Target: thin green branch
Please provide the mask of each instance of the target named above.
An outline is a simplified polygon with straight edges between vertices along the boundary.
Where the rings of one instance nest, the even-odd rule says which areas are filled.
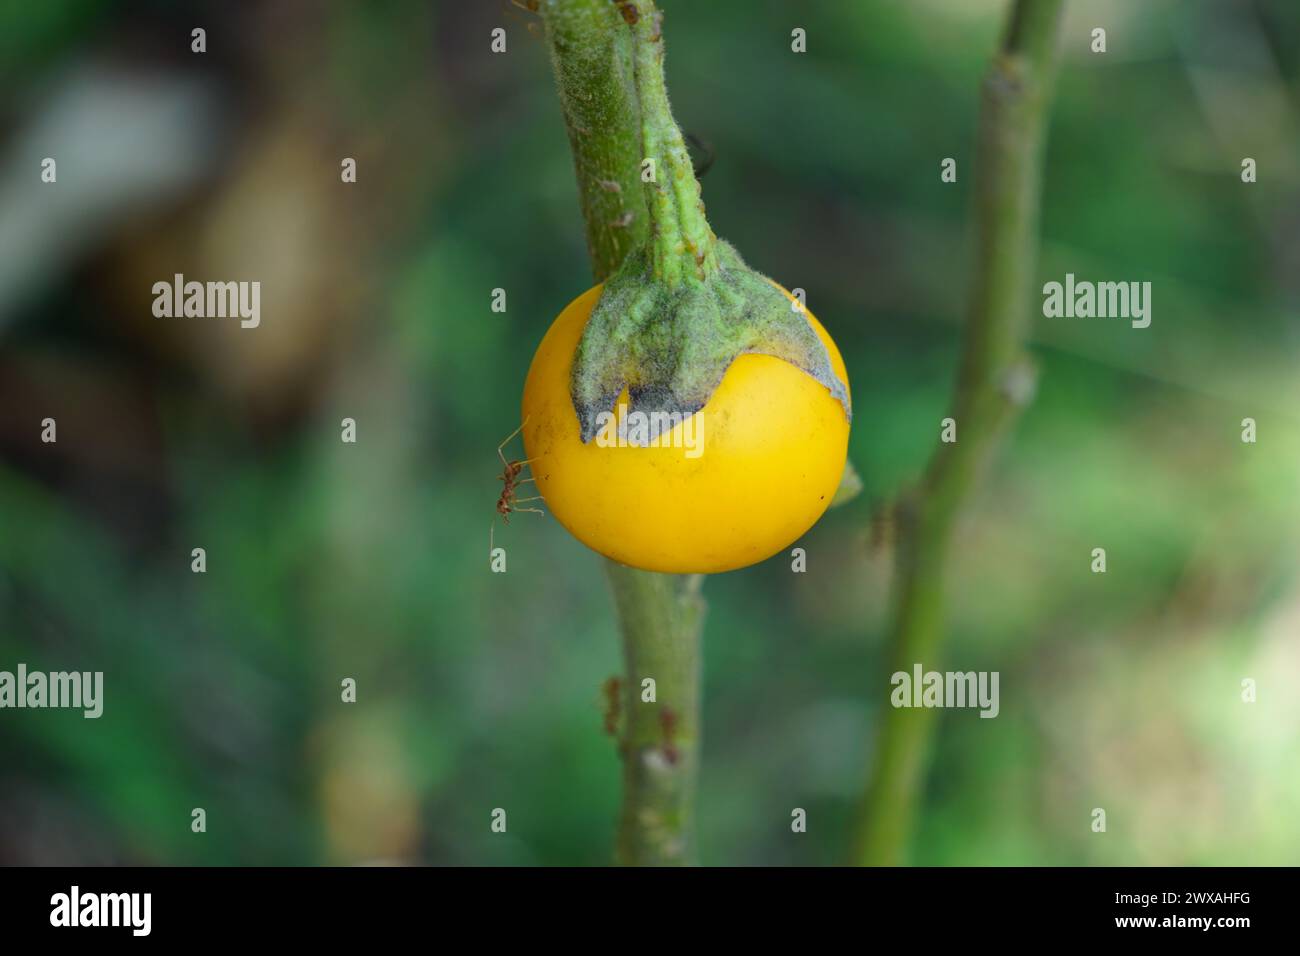
[[[622,631],[624,659],[620,751],[623,762],[623,794],[615,859],[625,865],[674,865],[693,862],[693,810],[698,761],[699,721],[699,641],[705,606],[700,594],[700,579],[638,571],[607,560],[606,567]],[[541,0],[541,11],[573,155],[593,272],[598,282],[606,279],[648,237],[649,219],[639,171],[643,153],[641,121],[632,71],[635,36],[616,4],[607,0]],[[633,3],[639,17],[658,15],[650,0]],[[642,680],[655,680],[655,701],[642,701]]]
[[[890,672],[910,672],[915,662],[932,667],[943,636],[944,574],[953,527],[1021,407],[1031,399],[1035,369],[1023,349],[1030,318],[1029,295],[1035,269],[1043,145],[1056,60],[1057,32],[1064,0],[1014,0],[1001,47],[983,83],[974,198],[975,252],[972,287],[952,417],[957,421],[957,441],[939,445],[919,486],[897,503],[898,540],[888,658]],[[854,858],[863,865],[892,865],[903,861],[922,784],[934,716],[927,708],[882,708],[871,779],[860,814]]]

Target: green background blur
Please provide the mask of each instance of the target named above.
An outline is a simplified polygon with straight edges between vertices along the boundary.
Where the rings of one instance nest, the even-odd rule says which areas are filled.
[[[523,374],[548,322],[591,282],[570,156],[537,18],[508,2],[129,3],[54,0],[0,6],[0,668],[104,670],[105,716],[85,721],[79,711],[0,711],[0,862],[598,864],[610,860],[620,777],[614,742],[602,733],[601,683],[622,665],[601,562],[550,520],[523,514],[495,536],[510,552],[507,575],[487,572],[499,441],[516,427]],[[1001,715],[942,714],[911,857],[923,864],[1298,864],[1300,851],[1300,7],[1291,0],[1071,0],[1048,150],[1039,280],[1151,281],[1154,321],[1035,319],[1041,389],[956,536],[946,657],[926,667],[1000,671]],[[699,842],[706,864],[843,864],[879,710],[890,690],[883,655],[891,536],[872,514],[921,472],[947,411],[970,259],[969,204],[979,79],[996,43],[1005,6],[996,0],[665,0],[668,83],[678,121],[717,156],[702,183],[712,225],[758,269],[806,296],[848,361],[856,408],[851,451],[867,491],[807,534],[808,573],[791,574],[788,556],[708,580]],[[262,324],[152,317],[152,283],[186,279],[262,281]],[[58,159],[58,185],[39,183],[41,157]],[[1090,574],[1091,548],[1107,548],[1109,573]],[[1089,52],[1092,27],[1108,29],[1108,53]],[[358,444],[339,442],[341,418],[357,419]],[[340,183],[341,158],[357,158],[358,183]],[[192,27],[207,28],[207,54],[189,52]],[[358,703],[340,703],[341,678],[358,680]],[[790,833],[791,808],[808,810],[808,833]],[[942,158],[958,159],[957,184],[939,182]],[[44,417],[57,418],[58,444],[39,442]],[[508,810],[508,834],[489,832],[494,807]],[[1240,182],[1244,156],[1258,160],[1259,183]],[[190,832],[191,808],[207,810],[207,834]],[[193,547],[206,548],[208,573],[190,573]],[[793,27],[807,30],[808,53],[789,51]],[[1258,421],[1258,444],[1240,442],[1245,416]],[[508,30],[506,54],[488,51],[496,26]],[[1090,832],[1092,808],[1106,809],[1108,833]],[[1240,701],[1242,678],[1258,682],[1258,703]],[[492,289],[507,290],[507,313],[490,311]]]

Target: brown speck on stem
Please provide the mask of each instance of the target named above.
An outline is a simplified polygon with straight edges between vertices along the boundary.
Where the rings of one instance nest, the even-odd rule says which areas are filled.
[[[611,676],[603,683],[603,693],[605,698],[604,731],[608,736],[615,736],[617,733],[621,699],[621,690],[622,680],[617,676]]]
[[[675,742],[675,736],[678,720],[676,712],[666,705],[659,714],[663,740],[662,751],[667,762],[671,765],[678,763],[679,755]]]

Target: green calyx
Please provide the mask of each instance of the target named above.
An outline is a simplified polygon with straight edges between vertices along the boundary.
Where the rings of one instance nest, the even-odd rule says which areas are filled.
[[[703,282],[672,286],[655,278],[644,252],[630,256],[627,265],[607,282],[575,353],[571,389],[584,443],[600,431],[602,413],[609,413],[625,387],[629,392],[629,412],[669,413],[667,417],[649,414],[654,440],[658,421],[670,425],[704,408],[733,360],[741,354],[766,354],[791,363],[824,385],[852,416],[845,384],[835,375],[826,348],[796,304],[766,278],[747,267],[729,244],[716,242],[720,268]]]
[[[594,438],[625,387],[629,393],[630,411],[649,413],[652,441],[659,430],[698,412],[707,403],[734,359],[743,354],[768,354],[796,366],[825,386],[852,417],[847,390],[832,368],[829,353],[798,305],[768,279],[747,267],[733,247],[717,239],[708,225],[688,151],[670,110],[664,84],[661,16],[650,0],[625,0],[619,7],[633,34],[632,72],[641,118],[643,156],[642,174],[651,226],[647,244],[627,257],[620,269],[607,281],[574,355],[571,392],[584,443]]]

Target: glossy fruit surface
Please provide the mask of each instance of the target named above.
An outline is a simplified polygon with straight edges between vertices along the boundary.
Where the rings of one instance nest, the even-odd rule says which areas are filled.
[[[736,569],[761,561],[792,544],[818,520],[834,496],[845,466],[850,425],[842,405],[823,385],[795,366],[769,355],[743,354],[734,360],[707,404],[689,420],[673,427],[648,448],[638,418],[628,419],[625,392],[611,421],[592,441],[583,444],[571,395],[572,356],[602,289],[597,285],[570,303],[551,326],[535,354],[525,385],[522,410],[525,451],[548,511],[586,546],[623,564],[647,570],[676,573],[712,573]],[[804,313],[828,351],[835,374],[848,386],[847,373],[835,343],[810,312]]]

